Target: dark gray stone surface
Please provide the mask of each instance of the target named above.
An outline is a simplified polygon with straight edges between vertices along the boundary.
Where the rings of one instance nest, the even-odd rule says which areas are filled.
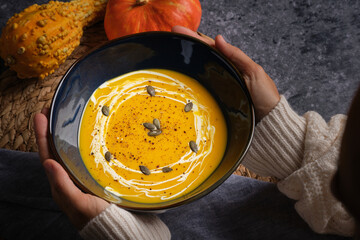
[[[327,120],[336,113],[346,113],[355,90],[359,87],[360,79],[360,1],[343,0],[339,1],[325,0],[310,1],[300,0],[290,1],[280,0],[276,1],[260,0],[200,0],[203,11],[202,20],[199,31],[212,37],[221,34],[231,43],[240,48],[255,61],[260,64],[276,83],[280,93],[285,95],[295,110],[300,114],[310,110],[317,111]],[[10,16],[35,2],[40,4],[49,1],[45,0],[24,0],[12,1],[0,0],[0,28],[2,28]]]

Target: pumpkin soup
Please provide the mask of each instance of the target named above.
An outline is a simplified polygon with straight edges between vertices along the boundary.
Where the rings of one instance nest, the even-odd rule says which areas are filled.
[[[227,133],[226,123],[221,110],[209,92],[195,80],[183,74],[174,71],[161,69],[151,69],[132,72],[107,81],[95,90],[88,102],[82,115],[79,138],[80,153],[87,168],[95,180],[107,190],[118,196],[135,202],[152,203],[166,201],[184,196],[205,181],[218,165],[222,159],[226,147]]]

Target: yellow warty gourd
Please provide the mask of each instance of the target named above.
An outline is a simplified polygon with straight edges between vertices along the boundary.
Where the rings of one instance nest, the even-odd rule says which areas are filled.
[[[6,25],[3,29],[0,41],[0,56],[11,69],[17,72],[18,78],[32,78],[36,77],[42,79],[53,72],[58,68],[80,43],[84,28],[97,21],[102,20],[105,14],[107,0],[75,0],[70,2],[64,2],[52,1],[43,5],[33,5],[27,8],[20,13],[15,15],[9,19]]]

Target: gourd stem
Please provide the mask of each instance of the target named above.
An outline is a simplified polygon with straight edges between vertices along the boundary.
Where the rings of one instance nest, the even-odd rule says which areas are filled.
[[[147,4],[149,0],[136,0],[136,6],[141,6]]]

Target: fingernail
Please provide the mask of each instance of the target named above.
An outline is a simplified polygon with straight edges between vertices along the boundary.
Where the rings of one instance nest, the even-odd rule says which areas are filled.
[[[228,42],[227,38],[222,35],[220,35],[220,37],[223,41],[227,43]]]

